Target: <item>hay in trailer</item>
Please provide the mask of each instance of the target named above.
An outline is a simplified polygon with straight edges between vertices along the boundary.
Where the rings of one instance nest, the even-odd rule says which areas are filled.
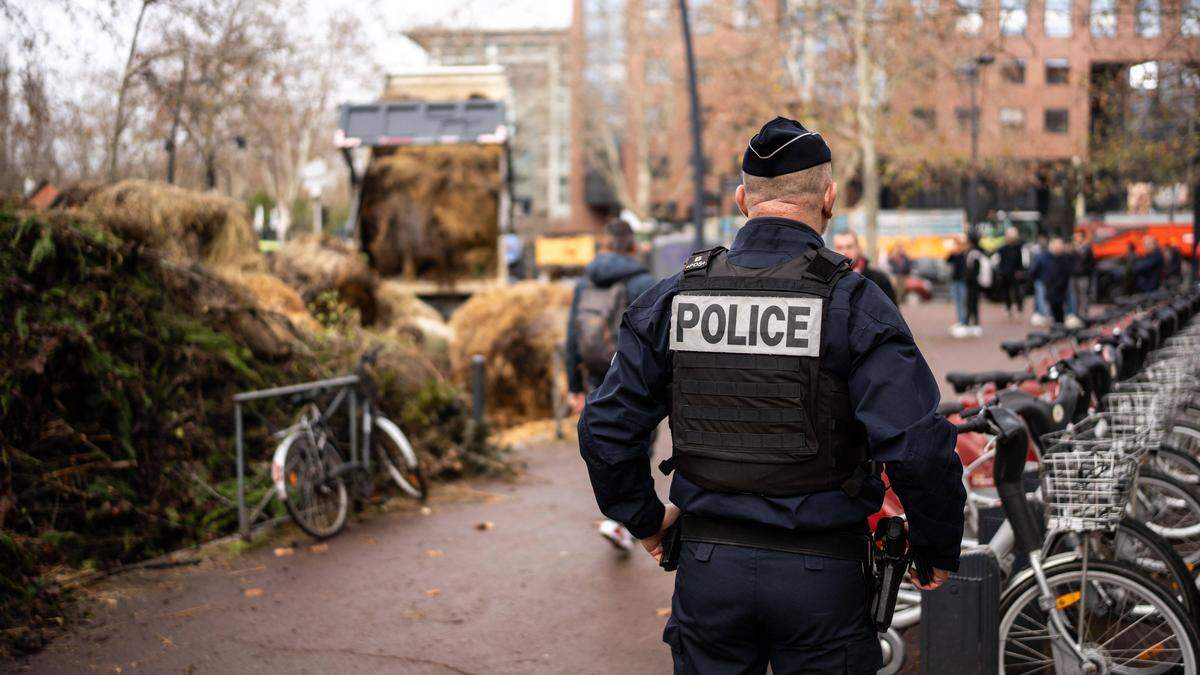
[[[499,205],[502,177],[500,168],[501,146],[462,145],[458,146],[417,146],[391,150],[378,150],[365,175],[360,212],[362,239],[373,267],[384,275],[447,281],[492,276],[496,272]]]
[[[258,249],[257,238],[247,217],[244,204],[213,192],[198,192],[163,183],[143,180],[125,180],[92,192],[83,205],[83,211],[96,222],[127,240],[138,241],[181,261],[198,260],[214,267],[227,266],[243,269],[264,269],[264,261]]]
[[[454,313],[450,323],[456,337],[451,348],[452,374],[459,383],[469,383],[471,358],[475,353],[484,355],[487,372],[487,402],[489,416],[499,424],[504,425],[550,416],[552,412],[552,388],[558,380],[554,372],[554,350],[565,340],[566,324],[572,293],[569,286],[528,281],[504,288],[478,293]]]

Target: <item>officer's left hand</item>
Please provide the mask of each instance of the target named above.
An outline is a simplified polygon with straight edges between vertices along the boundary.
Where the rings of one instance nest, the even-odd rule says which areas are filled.
[[[645,549],[656,561],[660,561],[663,552],[662,541],[666,530],[673,525],[681,513],[679,508],[673,504],[667,504],[665,510],[662,524],[658,532],[651,536],[639,541]]]
[[[930,591],[936,590],[948,579],[949,573],[948,571],[932,567],[930,583],[924,585],[919,578],[915,567],[911,570],[910,577],[914,586],[921,590]]]

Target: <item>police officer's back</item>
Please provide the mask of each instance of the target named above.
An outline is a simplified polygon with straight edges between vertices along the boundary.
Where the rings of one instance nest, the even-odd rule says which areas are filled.
[[[776,673],[799,671],[874,672],[881,662],[876,633],[867,615],[864,572],[866,520],[881,506],[884,489],[877,470],[882,462],[908,514],[912,550],[924,566],[935,568],[934,587],[957,565],[965,495],[951,425],[934,413],[940,399],[935,381],[896,308],[875,285],[848,269],[848,260],[824,248],[820,236],[831,216],[837,190],[831,179],[829,148],[818,134],[779,117],[762,128],[747,148],[737,202],[750,218],[728,251],[718,248],[692,255],[678,274],[654,286],[629,307],[623,319],[614,363],[579,420],[580,445],[601,511],[626,525],[652,554],[661,553],[662,533],[682,513],[683,543],[671,616],[664,634],[679,672],[764,672],[769,662]],[[671,506],[665,508],[656,496],[646,449],[653,428],[668,413],[673,431]]]

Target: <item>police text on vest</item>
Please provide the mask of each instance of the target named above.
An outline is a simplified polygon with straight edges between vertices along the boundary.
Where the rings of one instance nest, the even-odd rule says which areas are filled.
[[[726,352],[818,357],[820,353],[822,299],[790,297],[678,295],[673,299],[670,334],[670,348],[679,351]]]

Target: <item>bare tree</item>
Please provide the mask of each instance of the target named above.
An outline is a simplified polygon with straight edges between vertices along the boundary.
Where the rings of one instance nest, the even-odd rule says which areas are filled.
[[[141,0],[141,2],[130,43],[129,50],[117,94],[117,100],[112,132],[109,144],[107,177],[110,182],[116,179],[120,138],[125,129],[126,121],[126,113],[125,108],[128,91],[134,75],[138,40],[146,14],[147,10],[157,0]]]

